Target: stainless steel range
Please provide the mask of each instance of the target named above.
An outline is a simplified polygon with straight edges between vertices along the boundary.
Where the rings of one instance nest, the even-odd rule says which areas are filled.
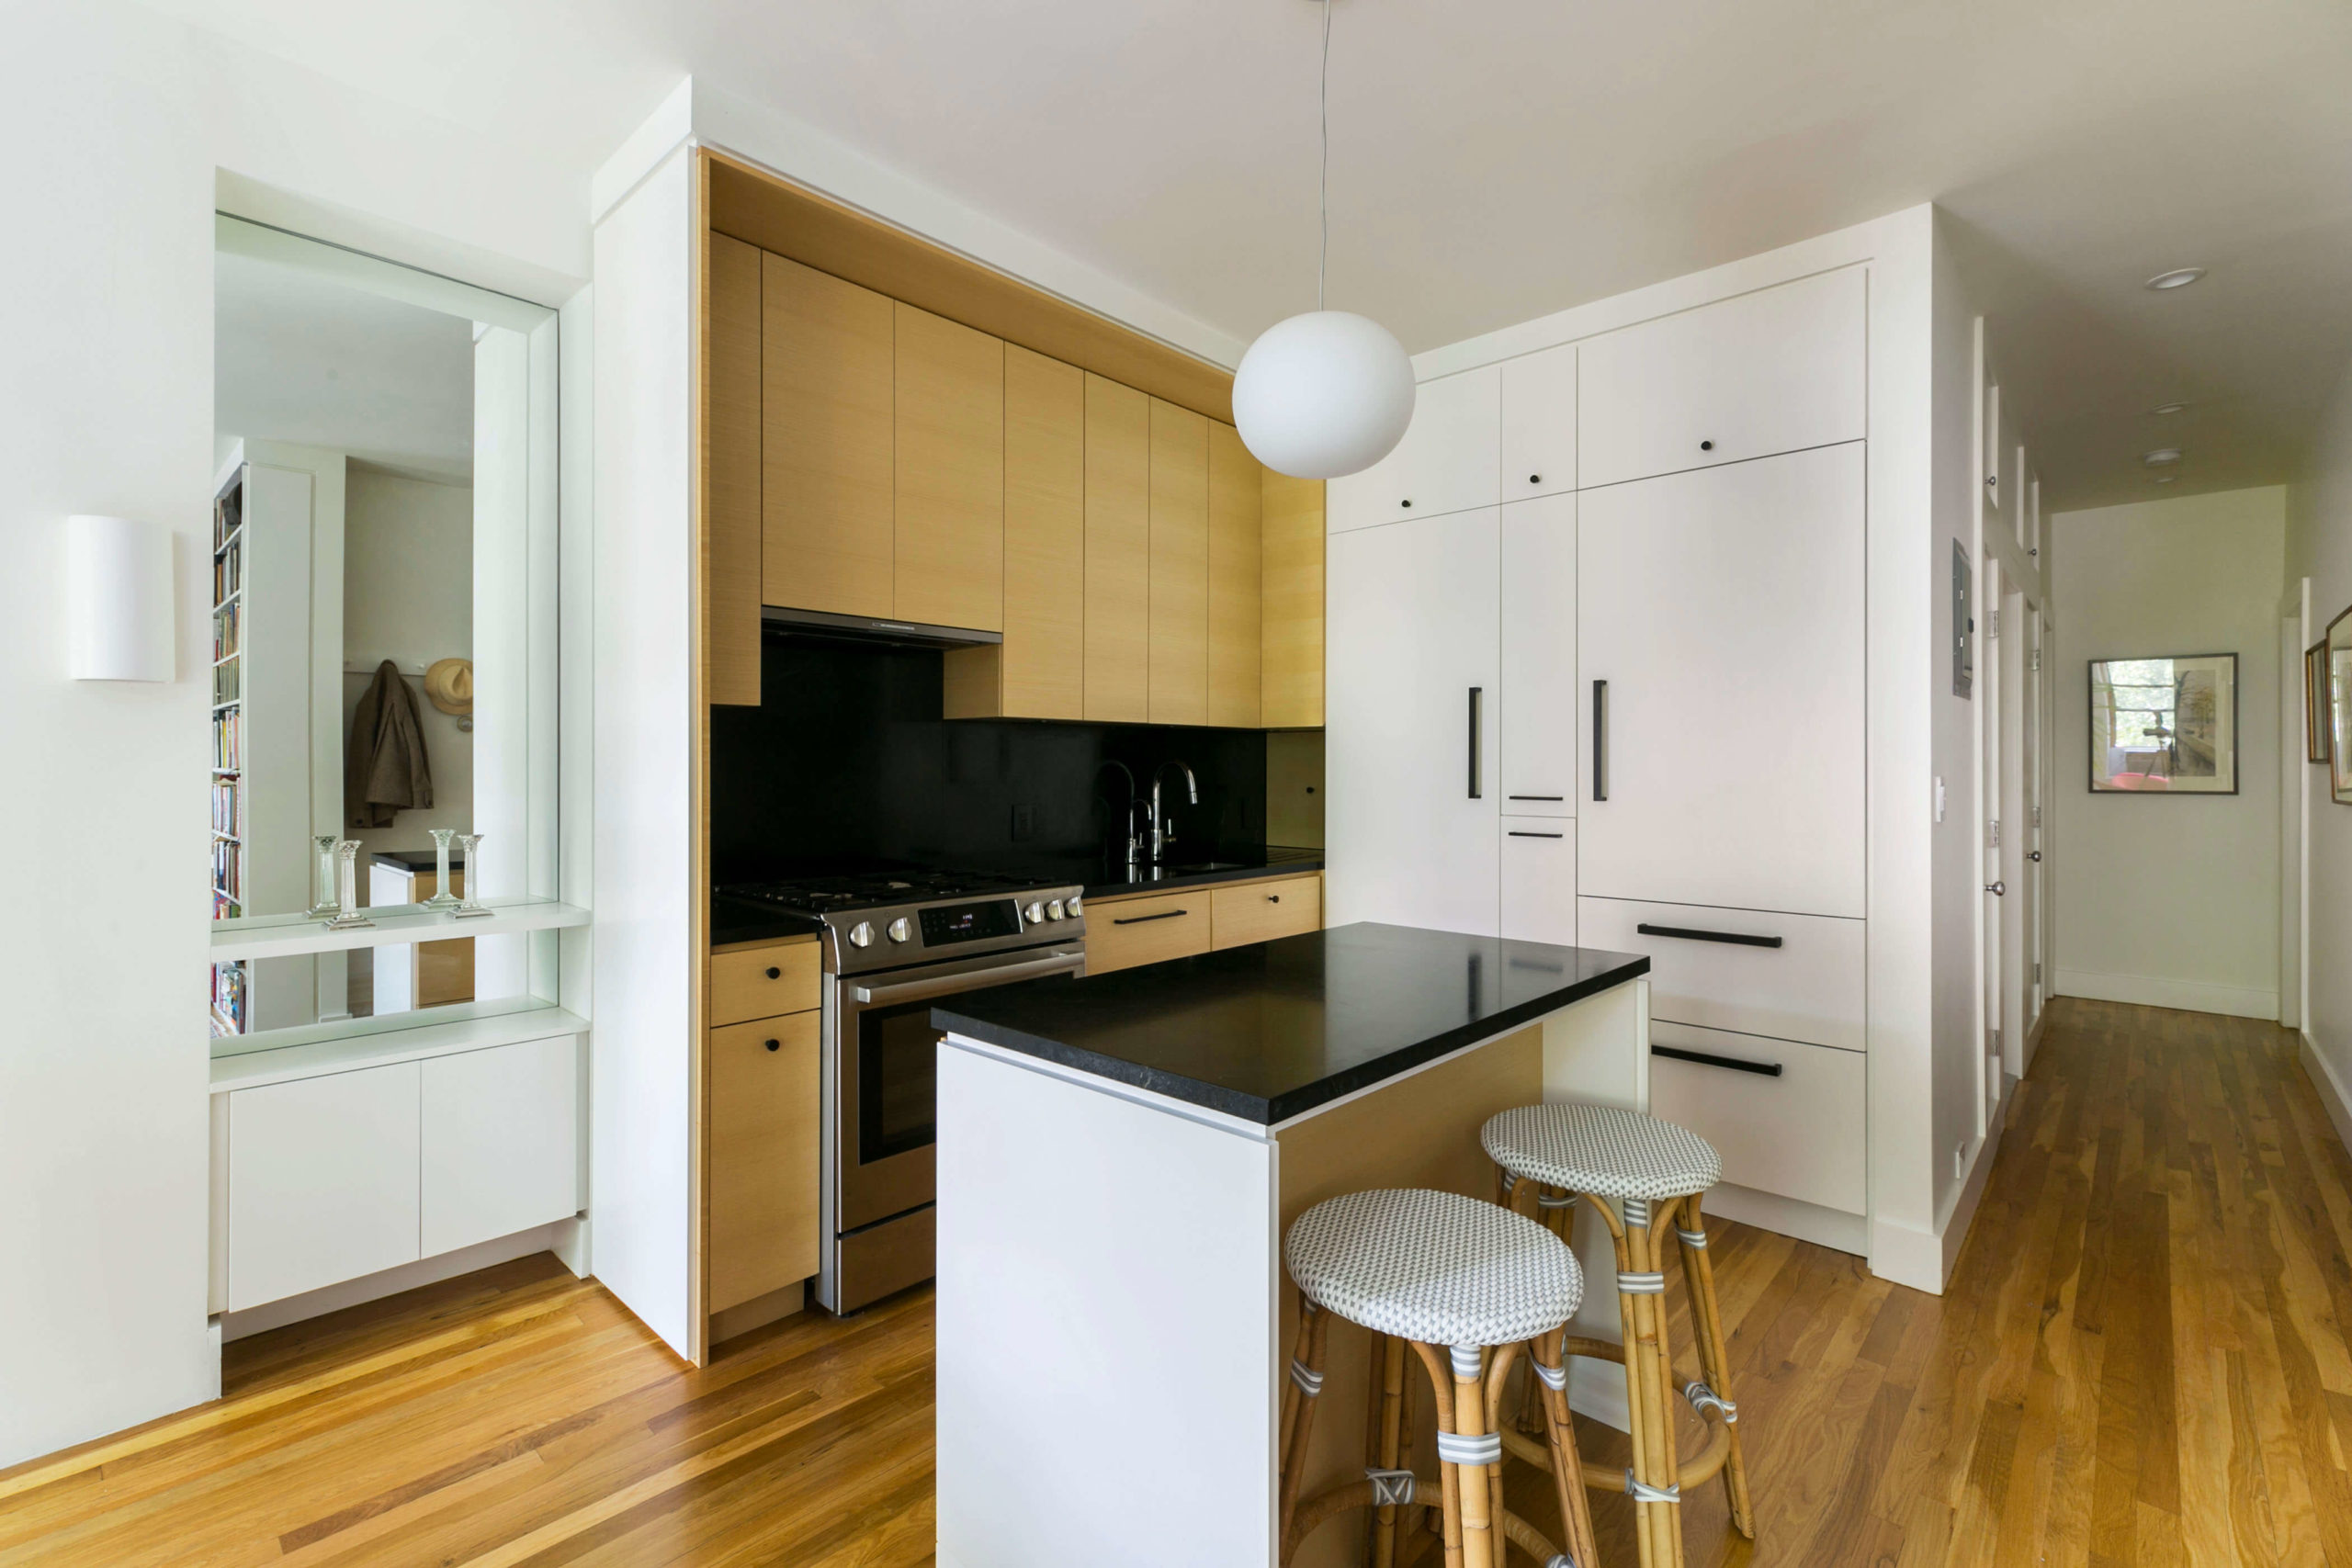
[[[931,1010],[943,997],[1035,977],[1082,975],[1085,960],[1082,889],[978,873],[896,872],[799,882],[732,886],[719,891],[735,900],[815,917],[823,922],[823,1141],[818,1303],[844,1314],[933,1274],[935,1176],[934,1123],[936,1051],[941,1033],[930,1026]]]

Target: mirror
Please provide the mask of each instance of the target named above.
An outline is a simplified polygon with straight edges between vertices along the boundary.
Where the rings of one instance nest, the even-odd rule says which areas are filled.
[[[553,894],[553,761],[535,754],[552,732],[554,584],[553,311],[224,215],[216,225],[214,518],[212,535],[212,894],[214,920],[241,927],[315,925],[337,892],[332,868],[322,884],[320,840],[352,842],[355,901],[369,912],[410,911],[436,894],[435,830],[481,836],[473,857],[452,841],[450,894],[497,903]],[[337,951],[214,966],[212,1023],[219,1037],[551,992],[552,947],[519,934]]]

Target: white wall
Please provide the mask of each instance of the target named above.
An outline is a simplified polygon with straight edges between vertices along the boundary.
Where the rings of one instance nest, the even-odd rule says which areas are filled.
[[[2352,967],[2343,958],[2352,948],[2352,807],[2333,802],[2326,767],[2306,767],[2304,855],[2306,895],[2304,986],[2307,1006],[2302,1026],[2314,1055],[2306,1058],[2331,1094],[2340,1133],[2346,1129],[2346,1089],[2352,1087]],[[2310,619],[2303,636],[2305,645],[2319,639],[2329,621],[2352,604],[2352,367],[2328,406],[2304,473],[2289,490],[2285,572],[2290,581],[2309,578]]]
[[[15,243],[1,247],[0,525],[11,565],[0,577],[0,708],[14,761],[0,786],[19,896],[0,908],[0,981],[10,1012],[0,1052],[0,1466],[144,1420],[211,1395],[219,1374],[206,1324],[208,1046],[199,989],[207,958],[207,563],[211,468],[212,218],[218,170],[376,215],[379,250],[460,274],[485,250],[517,258],[517,276],[576,280],[585,273],[588,237],[575,175],[483,147],[472,134],[115,0],[0,0],[0,32],[19,69],[0,98],[0,209],[13,214]],[[179,677],[170,684],[116,686],[67,681],[61,610],[63,517],[85,510],[157,519],[175,531]]]
[[[2067,881],[2054,909],[2061,958],[2055,989],[2067,994],[2260,1018],[2276,1018],[2278,966],[2278,611],[2285,564],[2285,490],[2276,486],[2054,514],[2051,525],[2059,552],[2052,583],[2057,624],[2055,804]],[[2091,794],[2087,788],[2089,660],[2215,652],[2238,654],[2238,793],[2233,795]]]

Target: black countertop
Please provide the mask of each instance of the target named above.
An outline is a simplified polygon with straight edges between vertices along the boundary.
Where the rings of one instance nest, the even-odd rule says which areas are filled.
[[[968,993],[933,1010],[936,1028],[1271,1127],[1471,1043],[1509,1031],[1649,971],[1646,956],[1372,923],[1361,923],[1075,980],[1044,978]]]
[[[1131,867],[1119,861],[1088,857],[1043,858],[986,868],[1046,883],[1081,886],[1088,898],[1318,871],[1324,864],[1322,850],[1252,845],[1219,848],[1197,863],[1186,862],[1161,867]],[[823,931],[821,920],[716,893],[712,900],[709,938],[713,947]]]

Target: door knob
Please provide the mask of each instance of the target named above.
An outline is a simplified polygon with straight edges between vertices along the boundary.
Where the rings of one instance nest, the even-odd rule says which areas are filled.
[[[2038,863],[2042,860],[2041,852],[2037,850],[2029,852],[2027,858],[2031,862]]]
[[[1984,891],[1997,897],[2005,896],[2006,890],[2005,881],[1997,881],[1985,885]]]

